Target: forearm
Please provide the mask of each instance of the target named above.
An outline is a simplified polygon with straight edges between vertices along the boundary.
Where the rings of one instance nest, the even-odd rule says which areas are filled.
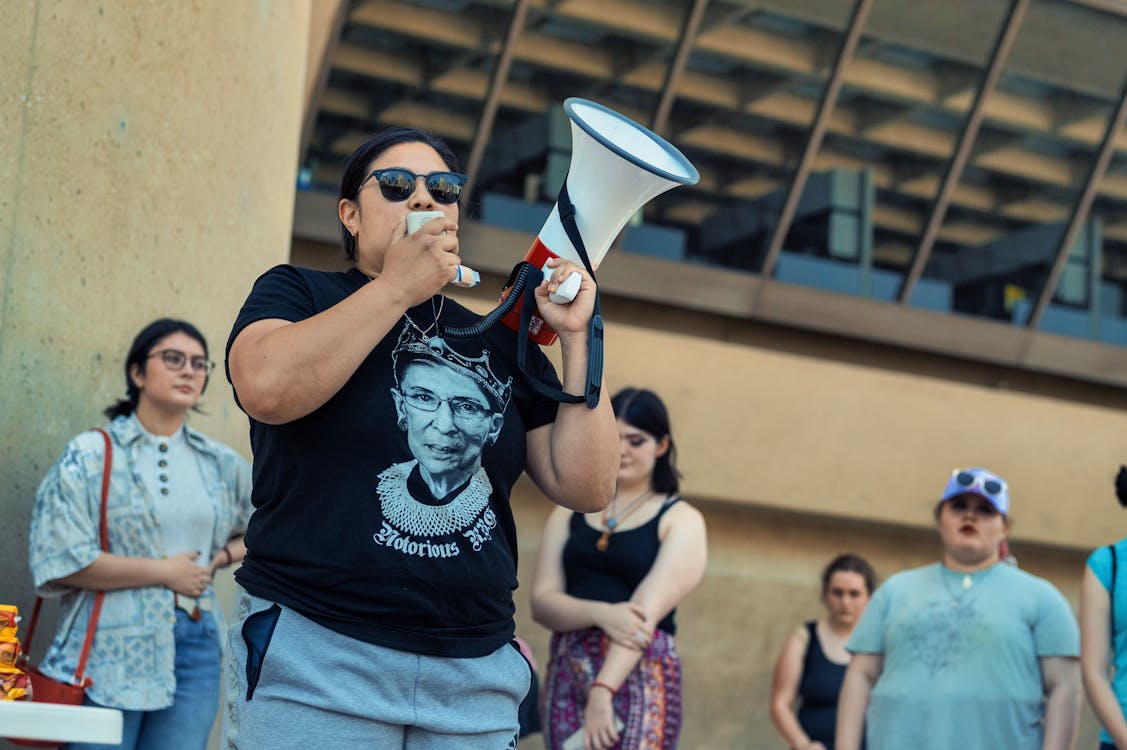
[[[232,564],[240,562],[246,557],[247,552],[247,548],[245,544],[244,537],[240,535],[229,540],[225,546],[231,556],[231,560]]]
[[[596,676],[596,681],[606,684],[617,691],[637,665],[643,654],[641,650],[621,645],[611,640],[608,644],[607,653],[602,666]]]
[[[600,626],[597,616],[599,608],[607,606],[605,602],[580,599],[559,591],[534,594],[532,598],[532,617],[535,622],[556,633],[571,632]]]
[[[103,591],[166,585],[167,560],[161,559],[126,557],[103,552],[91,565],[75,573],[57,580],[59,584],[83,589]]]
[[[212,572],[220,569],[236,565],[245,558],[247,551],[243,536],[232,537],[232,538],[212,556],[209,567]]]
[[[389,283],[377,278],[335,306],[306,320],[281,326],[251,340],[242,340],[249,330],[240,333],[231,351],[230,362],[232,381],[243,408],[256,420],[271,424],[285,423],[309,414],[324,404],[343,387],[373,350],[387,335],[408,308],[405,297]]]
[[[800,750],[810,744],[810,738],[802,728],[797,719],[792,702],[784,699],[772,699],[770,706],[770,713],[771,719],[778,732],[789,748],[796,748]]]
[[[550,446],[550,460],[557,480],[551,499],[559,505],[583,512],[595,512],[604,509],[613,496],[619,460],[619,446],[615,420],[606,385],[603,380],[598,406],[590,410],[584,403],[559,405]],[[587,336],[577,334],[567,338],[561,336],[561,381],[566,392],[579,395],[585,393],[587,372]]]
[[[1072,748],[1076,732],[1079,709],[1079,689],[1074,681],[1064,681],[1054,687],[1046,696],[1043,750],[1068,750]]]
[[[871,698],[872,682],[866,675],[848,669],[839,695],[835,736],[835,750],[860,750],[862,743],[864,727],[864,718]]]
[[[1101,725],[1108,733],[1117,747],[1127,750],[1127,721],[1106,675],[1084,665],[1082,672],[1084,693]]]

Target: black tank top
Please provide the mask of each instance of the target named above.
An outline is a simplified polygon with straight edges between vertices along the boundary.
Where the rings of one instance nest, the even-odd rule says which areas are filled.
[[[673,497],[666,502],[654,518],[637,528],[616,532],[610,536],[606,552],[598,552],[595,544],[602,533],[590,527],[582,513],[573,513],[570,522],[570,534],[563,551],[563,563],[566,581],[566,593],[577,598],[615,603],[629,600],[638,585],[650,571],[660,548],[658,533],[660,518],[681,498]],[[657,628],[674,636],[676,631],[674,609],[658,624]]]
[[[816,633],[815,621],[805,622],[809,638],[803,664],[802,678],[798,690],[800,705],[797,716],[799,723],[810,738],[823,743],[828,750],[833,750],[838,697],[847,666],[830,661],[826,656]]]

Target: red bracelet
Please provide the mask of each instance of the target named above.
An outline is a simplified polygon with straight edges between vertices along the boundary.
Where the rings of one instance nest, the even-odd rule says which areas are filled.
[[[226,566],[229,566],[233,564],[233,558],[227,546],[226,545],[222,548],[226,556]]]
[[[596,680],[592,682],[591,687],[592,689],[596,687],[601,687],[611,692],[612,696],[617,693],[617,689],[606,683]]]

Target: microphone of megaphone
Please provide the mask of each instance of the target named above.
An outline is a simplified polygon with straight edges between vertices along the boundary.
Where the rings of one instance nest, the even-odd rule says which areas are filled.
[[[561,200],[557,202],[524,259],[542,271],[546,279],[553,271],[546,263],[551,258],[562,258],[595,269],[600,265],[615,238],[632,215],[652,198],[677,186],[694,184],[699,181],[699,172],[680,151],[658,135],[627,117],[602,105],[585,99],[573,97],[565,100],[564,109],[571,121],[572,156],[561,197],[566,196],[575,211],[565,210],[561,216]],[[557,337],[557,333],[534,312],[528,336],[539,345],[551,345]],[[554,303],[566,303],[573,300],[579,288],[582,276],[573,272],[549,298]],[[520,331],[520,303],[502,319],[509,328]],[[589,260],[569,237],[568,228],[577,231]]]

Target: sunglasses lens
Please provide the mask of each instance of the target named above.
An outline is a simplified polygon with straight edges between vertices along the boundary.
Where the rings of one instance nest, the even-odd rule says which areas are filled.
[[[956,476],[956,480],[960,486],[969,487],[973,485],[974,481],[974,476],[968,472],[959,472]]]
[[[383,197],[389,201],[398,202],[406,200],[414,190],[415,176],[405,170],[392,169],[381,171],[377,176]]]
[[[1001,492],[1002,487],[999,482],[992,480],[988,480],[984,482],[983,487],[988,494],[995,495]]]
[[[427,189],[436,202],[443,204],[452,204],[458,201],[464,181],[461,175],[447,172],[440,172],[429,175],[427,179]]]

